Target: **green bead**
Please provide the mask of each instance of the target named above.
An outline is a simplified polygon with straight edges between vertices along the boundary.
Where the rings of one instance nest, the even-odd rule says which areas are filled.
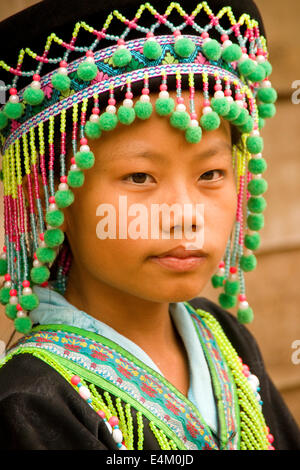
[[[49,247],[38,247],[36,251],[36,255],[38,260],[43,263],[52,263],[54,260],[56,256],[56,251]]]
[[[35,106],[41,104],[45,97],[45,96],[44,92],[40,89],[35,89],[31,87],[28,87],[25,91],[23,95],[24,100],[29,104],[33,106]]]
[[[264,118],[262,119],[268,118],[272,118],[276,113],[276,108],[274,104],[272,103],[264,103],[258,105],[258,109],[259,117]]]
[[[247,206],[250,211],[251,212],[256,213],[260,213],[264,211],[267,205],[265,198],[261,196],[257,197],[253,196],[249,198],[247,202]]]
[[[70,206],[74,201],[74,194],[71,190],[67,189],[69,190],[58,190],[55,194],[55,201],[58,207],[60,208],[64,208]]]
[[[175,105],[173,98],[158,98],[156,101],[155,105],[155,109],[158,115],[159,114],[161,116],[166,116],[172,113],[174,109]]]
[[[202,130],[200,126],[194,126],[196,127],[189,126],[186,131],[185,133],[185,137],[188,143],[197,143],[201,141],[202,135]]]
[[[250,230],[257,231],[261,230],[264,226],[264,215],[260,213],[256,214],[252,214],[248,215],[247,220],[247,224]]]
[[[251,116],[249,115],[247,119],[246,123],[241,126],[238,126],[239,129],[241,133],[245,133],[249,134],[253,129],[254,127],[254,122]]]
[[[248,307],[244,309],[238,309],[237,316],[239,323],[243,324],[247,324],[252,322],[254,317],[253,310],[249,307]]]
[[[49,279],[50,275],[50,270],[45,266],[41,266],[37,267],[33,267],[30,272],[30,277],[33,283],[34,282],[36,284],[41,284]]]
[[[117,126],[118,120],[117,115],[112,113],[106,112],[104,112],[100,117],[99,121],[99,125],[101,130],[108,131],[112,130]]]
[[[92,81],[97,76],[98,70],[97,66],[95,63],[83,61],[79,66],[77,70],[77,75],[81,80],[86,81]]]
[[[143,53],[146,58],[150,60],[156,60],[160,58],[162,54],[162,49],[159,43],[154,39],[148,39],[144,44],[143,49]]]
[[[206,114],[202,115],[200,121],[201,127],[205,130],[209,131],[210,130],[214,130],[218,128],[220,124],[220,118],[216,112],[214,111],[213,111]]]
[[[257,196],[262,194],[266,192],[268,188],[268,184],[266,180],[262,178],[258,178],[260,179],[253,179],[248,182],[247,188],[250,194],[254,196]]]
[[[7,272],[8,267],[7,260],[8,259],[1,259],[0,257],[0,276],[2,276],[6,274]]]
[[[265,159],[263,158],[251,158],[248,163],[248,170],[253,174],[262,174],[267,168],[267,163]]]
[[[220,276],[216,274],[214,274],[211,279],[211,282],[214,288],[222,287],[225,279],[225,276]]]
[[[238,69],[241,75],[245,76],[246,77],[255,71],[256,66],[255,62],[251,59],[246,59],[244,60],[238,64]]]
[[[7,304],[5,308],[5,313],[7,317],[13,320],[16,318],[17,314],[17,310],[16,305],[12,304]]]
[[[219,304],[225,309],[231,308],[235,307],[237,300],[236,296],[225,294],[227,293],[221,293],[219,296],[218,301],[219,299]]]
[[[137,101],[135,104],[134,108],[136,115],[139,119],[145,120],[149,118],[151,116],[153,109],[152,103],[150,101],[148,102]]]
[[[190,123],[190,118],[189,114],[185,111],[174,111],[171,116],[170,118],[170,122],[173,127],[183,130],[186,130],[188,127]]]
[[[233,100],[230,104],[229,112],[224,116],[224,118],[230,121],[233,121],[237,119],[241,111],[241,109],[239,105],[234,101]]]
[[[29,333],[32,327],[32,322],[30,318],[28,317],[19,317],[21,318],[17,318],[14,320],[14,324],[16,331],[20,333],[25,334]]]
[[[230,62],[238,61],[241,57],[242,56],[242,52],[241,47],[237,44],[231,44],[231,45],[225,48],[222,52],[222,57],[225,61]]]
[[[259,88],[257,92],[257,97],[261,102],[266,103],[272,103],[276,102],[277,98],[277,93],[275,89],[271,87],[267,87],[263,88]]]
[[[130,50],[125,47],[118,47],[114,53],[112,57],[112,61],[114,66],[120,68],[127,66],[131,61],[132,59],[132,55],[130,51]]]
[[[8,102],[5,106],[3,110],[3,111],[8,118],[11,119],[17,119],[21,117],[24,111],[24,107],[23,104],[19,103],[16,103]]]
[[[202,49],[204,54],[209,60],[216,61],[221,57],[222,51],[220,43],[216,40],[212,39],[203,44]]]
[[[262,66],[258,64],[255,68],[254,71],[247,75],[247,79],[248,79],[255,83],[255,82],[259,82],[265,79],[265,70]]]
[[[238,280],[234,281],[230,280],[226,280],[225,284],[224,285],[224,290],[227,295],[236,295],[239,293],[240,289],[240,284]]]
[[[84,182],[85,176],[83,172],[79,170],[69,170],[67,178],[67,182],[69,186],[74,187],[80,187],[82,186]]]
[[[126,125],[130,125],[135,120],[136,114],[135,116],[135,111],[133,107],[127,107],[123,105],[121,105],[118,110],[117,116],[119,120],[120,123]]]
[[[228,100],[224,97],[225,98],[214,98],[214,96],[211,100],[211,106],[213,110],[214,111],[220,116],[224,116],[228,114],[230,109],[230,104]]]
[[[269,77],[271,75],[272,71],[272,66],[269,61],[266,61],[260,64],[265,70],[266,77]]]
[[[4,129],[7,125],[8,123],[8,119],[5,113],[1,111],[0,114],[0,130]]]
[[[99,123],[100,122],[94,122],[88,121],[85,125],[85,129],[84,129],[86,137],[92,139],[96,139],[100,137],[102,133]]]
[[[247,137],[246,145],[249,152],[253,154],[257,154],[262,152],[263,148],[263,138],[259,136],[251,136]]]
[[[75,154],[75,162],[78,167],[83,170],[89,169],[93,167],[95,160],[94,153],[91,151],[80,151]]]
[[[246,124],[248,120],[249,116],[249,112],[244,108],[241,108],[239,116],[234,120],[233,119],[232,123],[237,126],[242,126]]]
[[[28,311],[29,310],[30,311],[36,308],[39,304],[40,303],[39,300],[38,296],[36,294],[32,293],[33,294],[21,295],[20,298],[19,302],[23,309]]]
[[[50,247],[54,247],[58,246],[62,244],[64,240],[64,232],[60,229],[56,228],[54,229],[49,229],[45,231],[44,236],[44,240],[47,246]]]
[[[69,90],[70,88],[71,83],[71,79],[68,76],[61,73],[57,73],[53,75],[51,79],[51,82],[54,88],[61,92],[65,92]]]
[[[257,262],[255,255],[252,254],[248,256],[244,255],[242,255],[240,259],[240,266],[243,271],[248,272],[253,270],[256,268]]]
[[[63,224],[64,220],[64,213],[60,210],[48,210],[46,214],[46,222],[50,225],[54,227],[57,227]]]
[[[244,242],[245,247],[253,251],[258,249],[260,245],[261,239],[260,235],[257,231],[256,233],[250,235],[248,234],[245,235]]]
[[[8,303],[10,298],[10,288],[6,287],[4,287],[0,289],[0,303],[4,305]]]
[[[195,45],[195,44],[191,39],[183,37],[179,37],[181,38],[175,40],[174,49],[177,55],[184,58],[188,58],[194,51],[196,46]]]

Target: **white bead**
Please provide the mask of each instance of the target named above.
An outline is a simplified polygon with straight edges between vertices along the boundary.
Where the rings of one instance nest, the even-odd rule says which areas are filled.
[[[199,122],[195,119],[192,119],[190,122],[190,126],[193,127],[197,127],[199,126]]]
[[[219,90],[215,92],[214,95],[215,98],[223,98],[224,96],[224,92],[221,90]]]
[[[96,114],[92,114],[89,119],[90,123],[91,122],[97,123],[99,120],[99,116]]]
[[[108,105],[106,108],[106,112],[113,114],[117,113],[116,112],[116,107],[113,105]]]
[[[241,62],[245,62],[243,61],[250,58],[249,57],[248,54],[246,54],[244,53],[238,61],[239,65]]]
[[[119,450],[127,450],[126,446],[122,445]]]
[[[57,210],[58,207],[57,207],[56,203],[53,203],[49,204],[49,211],[52,211]]]
[[[121,443],[123,439],[123,436],[121,430],[118,428],[117,428],[113,430],[112,435],[113,438],[116,443]]]
[[[166,90],[162,90],[164,91],[160,91],[159,96],[159,98],[169,98],[169,92]]]
[[[92,57],[87,57],[85,60],[86,63],[94,63],[94,58]]]
[[[21,310],[17,312],[17,317],[19,318],[23,318],[27,316],[26,312],[25,312],[22,310]]]
[[[207,114],[211,112],[212,112],[212,108],[209,106],[207,106],[203,108],[203,114]]]
[[[133,107],[133,103],[132,99],[124,99],[123,104],[123,106],[128,107],[126,108],[130,108]]]
[[[206,38],[203,40],[203,44],[207,43],[207,42],[211,41],[211,38]]]
[[[234,281],[237,279],[237,273],[232,273],[231,276],[231,280]]]
[[[0,255],[0,259],[5,259],[3,260],[7,259],[7,256],[5,252],[4,252]]]
[[[228,39],[229,40],[225,40],[223,44],[223,45],[224,50],[225,48],[230,46],[231,44],[232,46],[232,41]]]
[[[35,259],[34,258],[33,265],[34,267],[38,267],[42,266],[42,264],[39,260]]]
[[[91,396],[90,390],[86,387],[85,386],[81,386],[79,389],[79,393],[82,398],[86,400],[90,398]]]
[[[32,293],[32,289],[30,287],[27,287],[23,288],[22,294],[25,295],[33,294]]]
[[[61,67],[58,69],[58,73],[59,73],[63,75],[68,75],[68,73],[67,68],[63,67]]]
[[[69,187],[67,183],[60,183],[58,187],[58,190],[63,191],[65,191],[69,189]]]
[[[9,99],[9,102],[12,103],[18,103],[19,101],[19,97],[16,95],[11,95]]]
[[[107,427],[110,432],[111,434],[112,432],[112,428],[108,421],[105,421],[105,423]]]
[[[140,101],[144,103],[150,102],[150,98],[149,95],[143,94],[142,96],[141,94]]]
[[[250,135],[253,136],[260,136],[260,131],[257,129],[253,130],[252,130]]]
[[[41,84],[40,81],[33,81],[31,84],[31,88],[35,89],[39,89],[41,88]]]
[[[253,174],[252,177],[254,179],[261,179],[262,178],[262,174]]]
[[[252,389],[255,391],[257,390],[257,387],[259,387],[259,380],[256,375],[250,374],[248,377],[248,381]]]
[[[270,80],[266,80],[262,82],[262,87],[265,88],[270,88],[272,85]]]
[[[250,250],[248,249],[245,249],[244,255],[247,256],[253,255],[251,254],[254,253]]]
[[[257,153],[259,154],[252,154],[252,158],[253,158],[257,159],[262,158],[262,153]]]
[[[186,111],[186,106],[182,103],[181,103],[176,106],[176,110],[182,112]]]
[[[239,304],[239,308],[243,310],[248,308],[249,306],[249,305],[247,301],[241,301]]]
[[[123,44],[121,45],[119,45],[117,49],[124,49],[127,47]]]
[[[9,288],[11,287],[12,283],[11,281],[5,281],[4,283],[4,287]]]
[[[225,268],[219,268],[218,275],[222,276],[223,275],[225,274]]]
[[[264,56],[262,55],[258,55],[256,60],[258,64],[264,63],[266,60]]]
[[[18,297],[16,296],[10,296],[9,303],[13,305],[19,304],[18,303]]]
[[[226,98],[228,102],[233,102],[233,97],[231,96],[227,96]]]
[[[236,100],[237,105],[242,108],[244,107],[244,101],[242,100]]]
[[[41,242],[40,240],[40,245],[38,246],[42,247],[46,247],[47,246],[46,243],[42,240]]]
[[[76,164],[72,164],[70,168],[70,170],[78,170],[78,166]]]
[[[90,147],[87,145],[81,145],[80,148],[80,152],[88,152],[90,151]]]

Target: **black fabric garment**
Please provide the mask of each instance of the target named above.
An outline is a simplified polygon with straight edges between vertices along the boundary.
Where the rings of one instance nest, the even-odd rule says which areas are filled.
[[[104,422],[90,407],[61,375],[43,361],[25,353],[12,358],[0,370],[0,450],[118,450]],[[209,312],[219,321],[231,343],[245,363],[249,365],[251,372],[259,377],[265,420],[275,438],[274,445],[277,450],[300,450],[300,430],[268,375],[256,342],[248,330],[237,322],[236,318],[213,302],[205,298],[195,298],[189,302],[195,308],[200,308]],[[159,450],[160,448],[150,428],[147,418],[143,417],[144,427],[144,450]],[[134,449],[137,442],[136,412],[132,406],[134,434]],[[97,387],[99,393],[104,392]]]

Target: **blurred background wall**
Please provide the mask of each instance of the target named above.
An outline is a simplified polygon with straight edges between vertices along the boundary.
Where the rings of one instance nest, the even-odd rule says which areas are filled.
[[[266,28],[271,62],[273,66],[272,83],[278,92],[277,113],[275,117],[268,121],[262,132],[265,142],[264,156],[269,166],[265,174],[270,187],[265,195],[268,205],[265,211],[265,226],[260,232],[262,239],[262,246],[256,253],[258,261],[257,268],[253,272],[246,274],[246,284],[248,300],[255,313],[255,321],[248,327],[256,338],[263,355],[267,370],[300,425],[300,364],[296,365],[292,361],[292,343],[296,340],[300,340],[300,104],[292,104],[293,82],[300,79],[300,40],[298,32],[300,25],[300,0],[257,0],[256,2],[262,13]],[[0,20],[38,2],[30,0],[0,0]],[[0,305],[0,340],[7,342],[13,332],[12,322],[5,318],[4,308]],[[200,295],[208,297],[217,302],[219,291],[212,288],[209,283],[206,288]],[[3,245],[3,221],[1,212],[0,244]]]

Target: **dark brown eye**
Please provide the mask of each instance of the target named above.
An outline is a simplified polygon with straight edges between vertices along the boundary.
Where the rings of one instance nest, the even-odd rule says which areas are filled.
[[[128,175],[129,176],[125,179],[132,178],[132,181],[137,184],[142,184],[146,182],[146,180],[147,176],[151,176],[145,173],[141,172],[142,173],[135,173]]]
[[[217,172],[218,173],[223,177],[225,172],[222,170],[210,170],[212,171],[205,172],[205,173],[201,175],[201,179],[202,178],[207,181],[212,181],[220,179],[221,178],[213,178],[213,174]]]

